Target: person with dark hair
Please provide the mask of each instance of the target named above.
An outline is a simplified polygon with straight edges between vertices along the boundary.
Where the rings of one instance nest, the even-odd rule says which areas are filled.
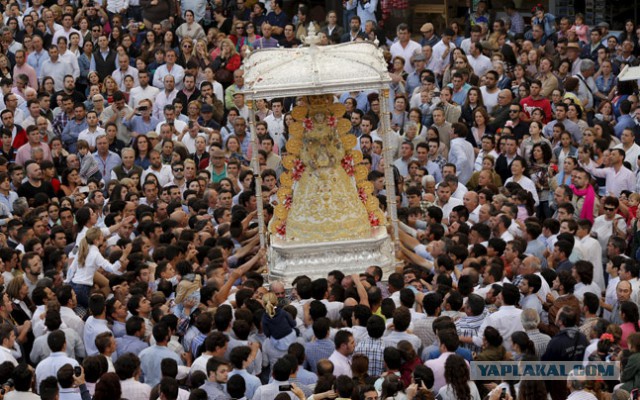
[[[461,184],[466,185],[472,175],[474,166],[472,161],[475,160],[475,155],[473,147],[470,142],[467,141],[468,130],[467,126],[461,123],[453,123],[452,127],[450,147],[448,162],[454,164],[456,167],[458,180]]]
[[[79,366],[79,363],[74,359],[67,356],[65,352],[66,348],[66,341],[64,331],[58,330],[53,332],[49,333],[47,340],[49,346],[51,350],[51,355],[40,362],[35,369],[36,381],[36,387],[39,387],[41,382],[45,379],[52,376],[55,377],[58,371],[63,365],[68,364],[74,367]],[[0,334],[2,331],[0,326],[0,328]]]
[[[335,345],[330,338],[330,322],[328,318],[323,317],[316,319],[313,323],[312,330],[316,340],[306,344],[305,349],[306,362],[305,363],[306,368],[315,373],[317,372],[317,363],[322,359],[329,358],[335,349]]]
[[[59,390],[57,378],[53,376],[50,376],[42,381],[40,385],[38,385],[39,392],[41,400],[55,400],[59,398]]]
[[[349,358],[354,352],[355,348],[355,340],[351,332],[345,330],[341,330],[336,333],[334,341],[335,343],[335,350],[328,359],[334,364],[334,375],[338,376],[343,375],[352,376],[352,373]]]
[[[490,326],[485,329],[484,333],[482,351],[474,357],[476,361],[506,361],[508,356],[504,345],[504,341],[498,330]]]
[[[146,327],[144,319],[138,316],[132,316],[127,321],[125,325],[126,331],[126,335],[116,339],[117,347],[117,358],[129,352],[136,354],[138,354],[149,346],[144,340]]]
[[[405,340],[409,342],[413,346],[416,353],[418,353],[422,345],[420,338],[413,334],[406,332],[409,327],[412,319],[411,313],[407,307],[399,307],[394,310],[393,315],[394,329],[385,336],[384,342],[386,346],[392,346],[396,347],[400,341]]]
[[[139,382],[141,373],[140,364],[140,360],[136,354],[132,353],[127,353],[117,358],[114,364],[114,368],[116,373],[120,379],[122,391],[127,394],[128,400],[146,400],[150,398],[151,388],[149,385]]]
[[[467,298],[466,303],[463,309],[466,315],[455,321],[457,331],[459,332],[461,336],[471,336],[469,337],[476,336],[485,317],[484,312],[484,299],[479,295],[472,293]],[[481,347],[471,343],[464,343],[462,346],[474,352],[478,353]]]
[[[472,343],[478,346],[482,346],[483,342],[484,330],[490,326],[498,330],[502,337],[510,337],[513,332],[520,331],[524,331],[521,320],[521,316],[522,310],[515,307],[520,299],[520,291],[514,284],[505,283],[502,288],[501,292],[498,296],[498,300],[501,304],[498,311],[489,315],[483,322],[478,331],[477,335],[471,336],[461,336],[460,339],[463,343]],[[507,351],[511,350],[509,342],[505,342],[505,347]]]
[[[228,373],[230,382],[232,377],[237,376],[243,378],[245,385],[245,392],[242,394],[248,399],[252,399],[255,392],[261,385],[260,379],[246,370],[249,365],[249,360],[252,349],[248,346],[239,346],[232,349],[228,358],[233,368],[234,369]]]
[[[445,399],[480,399],[480,395],[475,383],[470,378],[469,369],[464,359],[458,355],[454,354],[446,359],[444,366],[444,376],[446,384],[437,393],[438,398]]]
[[[150,386],[154,386],[159,383],[161,377],[158,366],[164,358],[171,358],[175,360],[178,365],[184,365],[182,360],[175,351],[169,349],[167,345],[170,339],[170,334],[169,327],[164,323],[157,323],[153,328],[152,334],[156,344],[144,350],[139,354],[143,376],[143,381]]]

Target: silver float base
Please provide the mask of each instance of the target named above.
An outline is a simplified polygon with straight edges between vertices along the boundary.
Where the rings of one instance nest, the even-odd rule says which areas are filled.
[[[314,243],[305,243],[287,242],[272,236],[268,252],[269,268],[269,281],[281,281],[288,287],[297,276],[306,275],[311,279],[326,278],[328,273],[333,270],[340,270],[346,275],[365,272],[368,267],[376,265],[383,269],[383,276],[385,280],[390,273],[394,272],[395,258],[393,243],[384,226],[372,229],[372,238],[346,241]]]

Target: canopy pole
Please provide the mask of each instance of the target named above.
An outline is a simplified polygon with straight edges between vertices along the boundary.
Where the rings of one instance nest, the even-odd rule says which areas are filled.
[[[380,103],[381,111],[381,123],[383,144],[384,164],[385,185],[387,198],[387,208],[389,217],[391,220],[393,240],[397,248],[399,248],[399,241],[396,193],[396,189],[392,165],[393,159],[390,132],[390,112],[388,108],[389,100],[389,89],[386,88],[381,90],[382,96]]]
[[[255,192],[257,208],[258,228],[261,248],[265,248],[265,230],[263,214],[262,183],[260,167],[258,156],[259,152],[259,147],[258,138],[255,127],[255,108],[254,110],[255,102],[252,100],[247,100],[246,104],[249,110],[249,124],[251,136],[252,148],[251,166],[254,172],[255,178]]]

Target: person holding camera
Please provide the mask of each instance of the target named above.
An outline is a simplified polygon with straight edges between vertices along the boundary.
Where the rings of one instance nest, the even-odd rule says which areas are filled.
[[[131,131],[134,138],[139,135],[152,131],[154,131],[160,121],[155,117],[151,115],[153,106],[152,105],[152,101],[148,99],[141,99],[136,108],[130,112],[128,116],[124,119],[123,124],[125,127]]]

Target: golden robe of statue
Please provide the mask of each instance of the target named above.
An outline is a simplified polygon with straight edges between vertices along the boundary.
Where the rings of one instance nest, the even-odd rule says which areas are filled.
[[[304,172],[293,190],[292,204],[287,219],[287,239],[304,242],[324,242],[368,238],[372,232],[366,208],[359,198],[354,179],[347,174],[342,166],[341,161],[345,155],[345,150],[338,134],[326,124],[326,114],[319,112],[311,116],[314,128],[304,136],[300,158],[306,167]]]

